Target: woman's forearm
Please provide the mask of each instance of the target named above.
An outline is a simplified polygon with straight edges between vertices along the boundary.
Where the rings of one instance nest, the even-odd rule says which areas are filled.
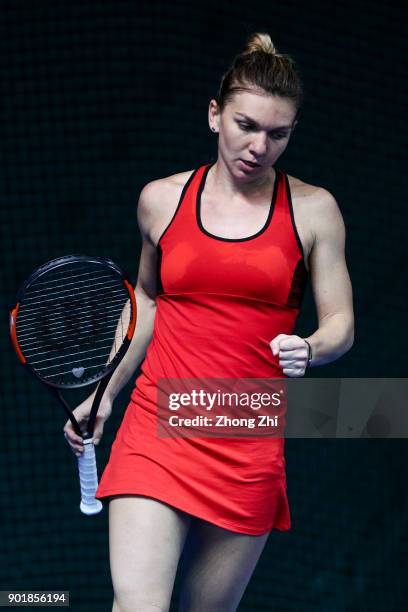
[[[354,319],[339,313],[327,318],[311,336],[305,338],[310,344],[312,348],[312,356],[311,367],[322,365],[329,363],[337,359],[349,350],[353,344],[354,340]]]
[[[127,383],[144,358],[148,346],[152,338],[156,309],[156,305],[155,301],[148,297],[142,290],[136,289],[135,293],[137,309],[137,320],[134,335],[127,351],[125,355],[114,372],[104,393],[112,402],[120,391]]]

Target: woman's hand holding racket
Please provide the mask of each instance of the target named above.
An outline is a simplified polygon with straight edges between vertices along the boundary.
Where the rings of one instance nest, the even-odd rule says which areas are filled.
[[[106,395],[102,399],[96,416],[94,430],[92,439],[94,446],[98,445],[102,437],[105,422],[110,417],[112,410],[112,402]],[[64,429],[64,435],[73,452],[78,458],[84,451],[83,437],[76,434],[74,429],[70,420],[68,419],[65,424]],[[73,414],[82,432],[85,432],[88,424],[94,396],[92,395],[81,403],[73,412]]]

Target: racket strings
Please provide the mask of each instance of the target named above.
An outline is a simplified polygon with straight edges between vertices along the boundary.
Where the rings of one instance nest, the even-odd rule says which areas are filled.
[[[47,294],[43,294],[36,297],[37,301],[31,301],[32,306],[40,306],[45,309],[51,304],[60,302],[63,297],[72,298],[73,303],[77,299],[81,299],[81,296],[86,296],[89,300],[96,296],[101,290],[105,291],[109,288],[105,285],[100,284],[100,287],[90,290],[85,286],[82,292],[76,290],[76,292],[73,296],[72,292],[74,288],[66,291],[61,291],[59,296],[48,299],[44,299]],[[112,289],[112,295],[120,295],[121,291],[116,289]]]
[[[47,351],[39,351],[32,348],[29,349],[27,349],[25,354],[26,358],[30,358],[30,364],[35,365],[41,363],[45,363],[46,361],[50,361],[54,359],[54,357],[46,357],[43,359],[36,359],[43,355],[47,355],[50,353]],[[116,342],[115,338],[113,338],[112,341],[104,346],[98,347],[94,349],[90,349],[86,351],[77,351],[74,353],[70,354],[78,356],[87,352],[91,352],[91,350],[102,350],[107,348],[112,349],[112,342]],[[106,342],[106,338],[99,338],[94,341],[94,344]],[[83,346],[80,344],[70,344],[70,348],[72,349],[76,347],[79,349]],[[109,339],[113,334],[109,333],[109,337],[106,333],[105,336]],[[51,348],[54,346],[51,344],[47,345]],[[34,358],[30,357],[34,354]],[[69,357],[69,354],[64,355]]]
[[[84,264],[76,261],[74,264],[71,264],[71,270],[66,266],[63,268],[54,268],[40,277],[35,282],[35,289],[32,285],[29,291],[35,291],[40,290],[40,287],[45,285],[49,288],[53,288],[52,283],[57,287],[59,283],[63,282],[64,287],[68,287],[70,283],[70,279],[95,279],[95,271],[87,269],[88,263]],[[113,279],[111,274],[106,275],[106,267],[104,270],[100,270],[98,275],[99,279],[106,278]],[[75,265],[75,270],[72,266]]]
[[[49,321],[53,323],[59,323],[64,320],[75,320],[74,316],[62,309],[60,313],[50,314],[49,309],[43,309],[43,314],[45,314],[49,317]],[[41,316],[41,312],[42,308],[39,308],[39,313],[34,315],[30,313],[30,315],[26,316],[22,313],[20,324],[24,322],[26,331],[29,332],[31,328],[27,322],[37,322],[39,314]],[[116,315],[119,306],[123,304],[123,293],[122,295],[122,299],[116,303],[112,303],[109,307],[104,308],[104,313],[112,312],[111,316]],[[81,324],[88,320],[96,321],[102,318],[100,314],[96,313],[96,315],[88,316],[87,320],[85,316],[81,320]],[[22,312],[24,313],[24,309]]]
[[[31,354],[35,353],[36,357],[47,352],[46,350],[41,352],[40,353],[39,349],[44,349],[51,348],[51,349],[57,345],[58,341],[65,341],[65,337],[62,331],[53,336],[49,343],[47,345],[47,339],[45,336],[36,342],[33,342],[31,339],[27,341],[27,348],[25,348],[25,356],[27,357]],[[93,340],[95,343],[102,339],[105,335],[107,337],[111,336],[111,331],[107,331],[99,334],[98,339]],[[23,346],[24,342],[21,338],[19,338],[20,346]],[[30,338],[30,335],[25,334],[25,339]],[[117,322],[117,317],[113,320]],[[82,343],[77,345],[82,347]],[[92,329],[90,326],[88,329]],[[123,339],[123,333],[122,336]]]
[[[122,346],[128,330],[132,314],[128,291],[123,282],[122,278],[115,270],[90,262],[85,265],[74,262],[44,273],[28,287],[21,303],[16,323],[16,331],[19,344],[28,362],[40,376],[52,383],[62,385],[77,384],[80,378],[81,383],[99,376],[115,358]]]
[[[87,284],[89,280],[93,280],[91,274],[87,273],[88,274],[74,275],[64,278],[60,274],[59,278],[55,278],[50,282],[40,282],[36,283],[36,288],[31,288],[30,295],[34,295],[43,291],[44,291],[44,287],[48,292],[51,288],[56,288],[62,286],[60,281],[63,281],[63,287],[68,290],[73,287],[76,289]],[[112,281],[112,277],[108,275],[104,276],[101,275],[99,279],[103,285],[104,279]],[[73,278],[72,282],[68,281]]]

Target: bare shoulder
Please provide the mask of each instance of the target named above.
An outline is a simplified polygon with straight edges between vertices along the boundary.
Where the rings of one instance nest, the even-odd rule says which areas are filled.
[[[295,218],[298,224],[302,226],[304,233],[312,243],[322,235],[328,233],[344,232],[344,222],[337,202],[332,193],[323,187],[307,183],[298,178],[288,175],[288,177]]]
[[[189,170],[151,181],[144,186],[140,193],[137,210],[139,226],[143,235],[156,245],[162,233],[170,222],[174,214],[178,204],[184,187],[194,170]]]

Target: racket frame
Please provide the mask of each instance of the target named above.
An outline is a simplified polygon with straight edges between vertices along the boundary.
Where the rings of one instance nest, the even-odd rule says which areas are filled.
[[[60,389],[70,389],[84,387],[95,383],[109,375],[117,366],[126,352],[132,339],[136,323],[136,317],[137,311],[135,295],[131,284],[121,269],[111,260],[107,258],[95,257],[89,257],[82,255],[67,255],[49,261],[44,264],[35,270],[30,276],[20,287],[17,293],[15,306],[10,310],[10,333],[13,346],[16,353],[21,363],[27,367],[36,377],[48,386]],[[118,352],[109,365],[103,372],[85,381],[75,381],[71,383],[63,384],[56,383],[48,380],[37,372],[26,359],[22,351],[18,342],[16,326],[19,309],[25,293],[38,278],[50,271],[73,261],[88,263],[106,264],[122,277],[123,282],[128,292],[131,303],[131,309],[132,315],[129,327],[124,341]]]

